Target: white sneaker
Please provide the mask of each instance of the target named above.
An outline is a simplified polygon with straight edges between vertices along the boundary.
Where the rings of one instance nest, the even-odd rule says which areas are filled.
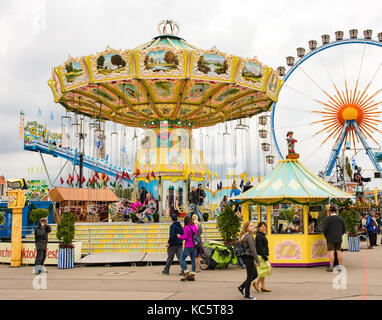
[[[256,300],[256,297],[252,296],[247,296],[249,297],[243,297],[247,300]]]

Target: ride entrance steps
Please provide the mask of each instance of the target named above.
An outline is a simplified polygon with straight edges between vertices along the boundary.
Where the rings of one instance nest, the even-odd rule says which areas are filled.
[[[110,223],[101,222],[97,223],[75,223],[75,241],[82,241],[82,252],[84,262],[89,261],[102,263],[123,262],[149,261],[166,261],[167,257],[167,250],[166,246],[169,236],[169,222],[161,223],[145,223],[141,224],[122,222],[112,222]],[[203,228],[202,241],[221,240],[221,236],[219,232],[215,221],[209,221],[202,224]],[[57,241],[56,235],[57,227],[56,223],[51,225],[52,230],[49,234],[49,241]],[[25,240],[34,240],[34,234],[28,234]]]

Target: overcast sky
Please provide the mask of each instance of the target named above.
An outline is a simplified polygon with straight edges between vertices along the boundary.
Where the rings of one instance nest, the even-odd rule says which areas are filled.
[[[102,50],[108,45],[117,49],[127,49],[136,47],[157,35],[157,23],[163,19],[173,19],[179,22],[181,29],[179,35],[192,44],[205,49],[215,46],[222,51],[245,57],[257,56],[259,60],[273,68],[285,64],[285,56],[295,55],[295,48],[301,46],[307,47],[308,40],[315,39],[319,42],[321,34],[328,33],[333,37],[336,30],[344,30],[346,35],[351,28],[358,28],[361,34],[364,29],[374,29],[374,36],[382,30],[382,5],[380,1],[300,1],[296,0],[264,1],[189,0],[121,1],[77,1],[11,0],[13,1],[0,1],[0,59],[1,63],[0,106],[1,127],[0,173],[8,177],[19,177],[25,175],[28,167],[40,162],[38,154],[24,151],[22,141],[18,140],[19,112],[23,109],[27,120],[37,119],[38,107],[42,110],[44,119],[48,119],[51,110],[55,114],[55,119],[49,126],[57,128],[64,108],[54,103],[51,91],[47,84],[53,67],[63,63],[70,55],[74,57],[88,55]],[[47,159],[48,168],[58,167],[58,159]]]

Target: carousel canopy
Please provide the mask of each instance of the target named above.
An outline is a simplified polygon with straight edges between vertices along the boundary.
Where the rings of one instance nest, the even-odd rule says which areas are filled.
[[[264,111],[268,111],[277,97],[282,83],[276,71],[263,64],[255,58],[247,59],[224,53],[214,48],[207,50],[198,49],[177,36],[179,25],[173,21],[167,20],[161,22],[158,27],[161,34],[150,41],[132,50],[118,50],[107,47],[104,51],[78,58],[69,57],[67,61],[53,69],[52,76],[48,83],[52,90],[56,102],[61,104],[68,110],[94,118],[111,121],[134,127],[144,127],[156,120],[178,120],[190,122],[193,128],[209,126],[225,121],[249,117]]]
[[[329,184],[317,176],[304,166],[297,160],[286,159],[280,161],[270,174],[252,188],[236,197],[231,200],[253,200],[259,203],[265,203],[283,202],[287,203],[288,201],[295,200],[301,203],[312,203],[329,199],[351,199],[353,196]]]

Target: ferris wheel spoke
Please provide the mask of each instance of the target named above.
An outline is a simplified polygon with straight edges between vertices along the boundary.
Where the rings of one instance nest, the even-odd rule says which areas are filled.
[[[281,105],[277,105],[277,108],[285,109],[301,112],[311,113],[315,111],[311,111],[304,109],[298,108],[285,106]]]
[[[291,90],[296,92],[297,93],[298,93],[303,96],[315,102],[317,102],[317,100],[316,99],[311,97],[304,93],[286,84],[284,84],[283,87],[285,87]]]
[[[309,156],[304,157],[304,162],[307,162],[321,147],[322,149],[323,144],[321,144],[315,149],[313,149],[315,150],[308,155]]]
[[[366,46],[367,43],[365,42],[362,53],[362,55],[360,64],[357,78],[356,83],[356,88],[359,80],[362,67],[364,59],[365,54]]]
[[[290,123],[289,125],[278,127],[273,128],[276,130],[287,129],[291,127]],[[303,124],[293,125],[294,129],[296,127],[301,127],[306,126],[311,124],[309,123],[301,123]]]
[[[299,64],[298,67],[315,85],[317,87],[327,96],[330,98],[331,96],[322,88],[321,87],[310,75],[306,72],[305,71]]]

